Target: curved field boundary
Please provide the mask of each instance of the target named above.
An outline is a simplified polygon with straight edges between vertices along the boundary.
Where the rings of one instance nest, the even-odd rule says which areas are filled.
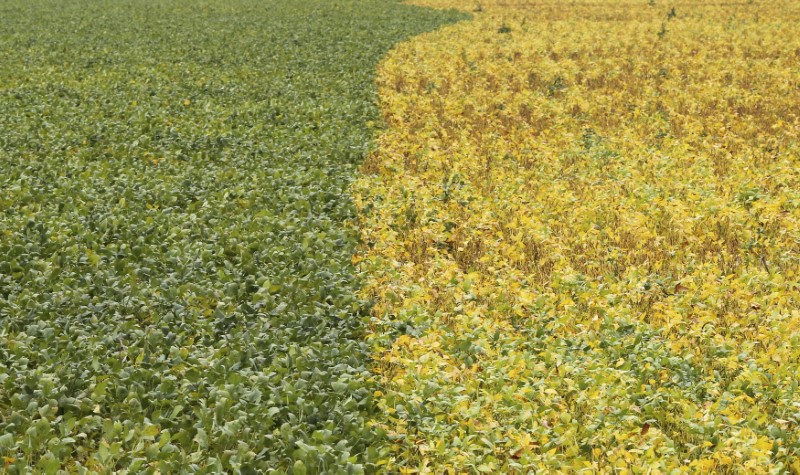
[[[0,432],[0,473],[294,473],[358,473],[374,470],[382,435],[366,422],[375,410],[362,322],[366,307],[356,294],[361,285],[351,261],[358,235],[347,223],[356,216],[347,188],[370,145],[379,119],[373,82],[376,63],[395,42],[464,16],[403,5],[392,1],[110,0],[77,1],[11,0],[0,3]]]

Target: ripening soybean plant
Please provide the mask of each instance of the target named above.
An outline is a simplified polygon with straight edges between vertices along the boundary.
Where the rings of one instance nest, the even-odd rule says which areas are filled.
[[[121,473],[411,474],[668,473],[800,474],[800,9],[795,0],[137,0],[6,0],[0,3],[0,473],[90,474]]]
[[[395,49],[379,66],[380,103],[387,126],[353,190],[364,217],[358,266],[368,275],[364,296],[374,301],[368,335],[380,387],[376,403],[391,451],[384,470],[397,473],[800,473],[800,34],[800,4],[790,1],[621,0],[539,2],[527,0],[414,0],[414,4],[470,11],[474,19],[419,36]]]

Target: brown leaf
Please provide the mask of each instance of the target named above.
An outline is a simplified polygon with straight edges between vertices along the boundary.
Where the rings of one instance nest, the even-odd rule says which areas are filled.
[[[645,422],[642,427],[641,431],[641,435],[646,435],[649,430],[650,426],[649,423]]]

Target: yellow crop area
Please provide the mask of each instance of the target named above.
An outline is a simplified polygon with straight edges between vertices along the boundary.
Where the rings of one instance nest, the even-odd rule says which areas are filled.
[[[391,446],[382,469],[392,473],[800,473],[800,67],[800,4],[792,0],[695,1],[613,0],[536,2],[517,0],[417,0],[420,5],[468,10],[474,18],[400,44],[378,71],[381,103],[387,126],[354,191],[364,217],[360,266],[368,277],[366,295],[375,302],[369,337],[382,390],[376,393]]]

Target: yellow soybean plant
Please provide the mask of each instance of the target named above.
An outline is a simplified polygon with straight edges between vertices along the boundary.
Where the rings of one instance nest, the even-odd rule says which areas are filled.
[[[419,37],[396,48],[379,69],[380,100],[388,125],[354,189],[363,217],[363,245],[356,259],[368,278],[364,293],[375,302],[369,336],[382,389],[375,394],[384,416],[377,421],[390,441],[382,467],[386,472],[421,473],[800,473],[800,142],[800,4],[787,0],[735,2],[616,0],[534,2],[519,0],[416,0],[416,4],[473,11],[473,19]]]

